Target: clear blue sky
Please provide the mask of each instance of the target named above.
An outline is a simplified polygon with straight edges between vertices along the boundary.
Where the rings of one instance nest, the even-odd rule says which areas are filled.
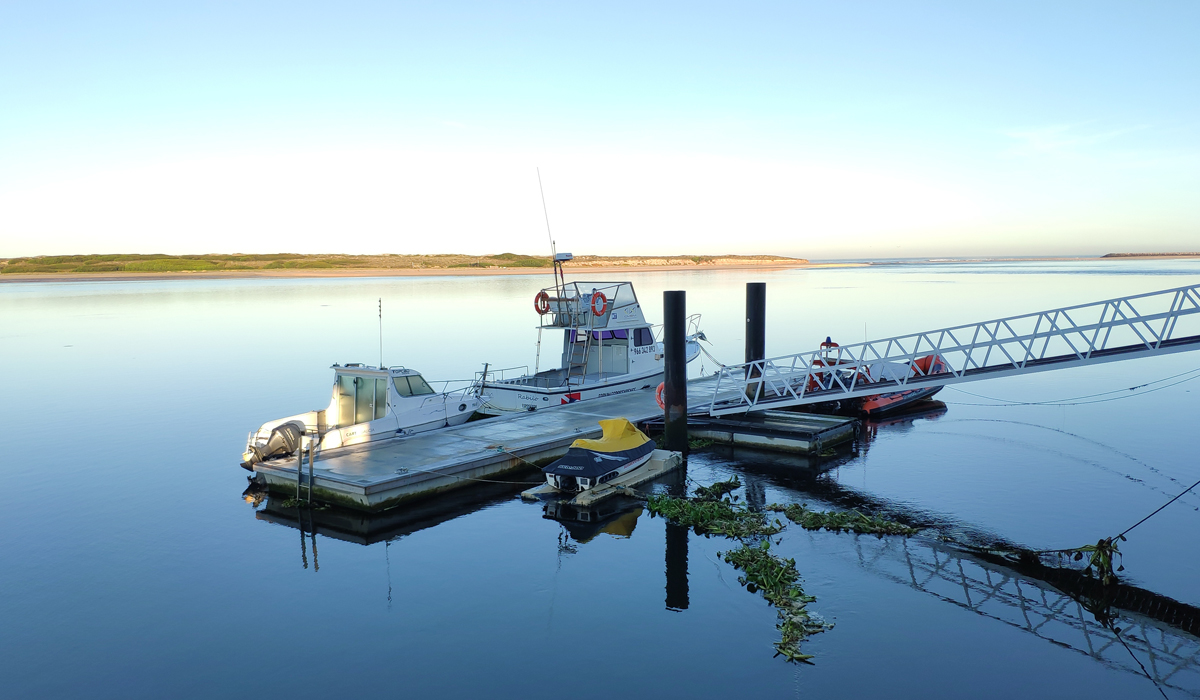
[[[604,3],[6,3],[0,4],[0,256],[78,252],[441,252],[543,252],[547,245],[535,169],[540,166],[558,247],[580,253],[787,253],[816,258],[1073,253],[1200,249],[1200,3]]]

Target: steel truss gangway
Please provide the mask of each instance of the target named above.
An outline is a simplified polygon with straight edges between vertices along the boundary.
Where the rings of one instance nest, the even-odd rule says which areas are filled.
[[[829,347],[720,368],[708,409],[713,416],[766,410],[909,390],[1200,349],[1200,285],[1195,285],[849,345]]]

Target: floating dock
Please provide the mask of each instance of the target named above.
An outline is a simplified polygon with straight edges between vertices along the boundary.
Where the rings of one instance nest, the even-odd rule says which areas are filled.
[[[562,456],[575,439],[601,437],[599,420],[621,416],[639,425],[663,417],[652,388],[592,399],[526,413],[518,413],[468,423],[371,446],[364,445],[325,459],[318,454],[313,470],[313,500],[368,511],[385,510],[414,498],[445,492],[464,485],[503,482],[507,474],[546,464]],[[854,420],[784,413],[788,418],[725,420],[721,423],[745,423],[735,432],[742,444],[750,445],[753,423],[770,432],[754,446],[770,449],[772,444],[795,451],[832,444],[837,436],[853,437]],[[296,458],[283,458],[254,465],[259,480],[275,493],[297,495],[297,483],[303,484],[301,498],[308,497],[308,463],[297,478]],[[706,377],[688,381],[689,405],[694,409],[706,409],[713,396],[716,377]],[[785,444],[789,425],[794,444]],[[689,423],[708,419],[692,417]]]
[[[653,388],[602,397],[535,411],[490,418],[396,440],[323,459],[319,453],[313,471],[313,500],[369,511],[391,508],[415,497],[431,495],[461,486],[505,480],[505,474],[536,466],[542,466],[562,456],[573,441],[580,438],[598,439],[602,433],[598,420],[623,416],[635,424],[663,414],[655,401]],[[292,495],[297,494],[297,466],[295,457],[267,461],[254,466],[260,480],[273,492]],[[708,405],[716,379],[708,376],[688,383],[689,397]],[[303,484],[302,497],[308,496],[307,462],[298,480]]]
[[[688,416],[688,436],[709,439],[718,444],[755,448],[773,451],[806,454],[819,454],[836,445],[854,439],[858,426],[858,420],[843,417],[772,410],[732,417]],[[657,417],[646,422],[647,429],[653,432],[662,431],[662,417]]]

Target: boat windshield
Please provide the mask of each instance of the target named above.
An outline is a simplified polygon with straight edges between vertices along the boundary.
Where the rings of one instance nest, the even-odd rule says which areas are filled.
[[[434,394],[434,391],[420,375],[412,375],[408,376],[399,376],[393,377],[393,381],[400,396],[405,397],[417,396]]]

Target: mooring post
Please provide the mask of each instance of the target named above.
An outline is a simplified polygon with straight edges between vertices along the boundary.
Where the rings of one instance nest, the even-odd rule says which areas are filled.
[[[686,293],[682,291],[664,291],[664,405],[664,428],[666,449],[687,454],[688,441],[687,420],[687,390],[685,337],[686,333]]]
[[[297,477],[296,494],[295,499],[298,503],[302,497],[303,456],[303,449],[302,436],[297,447],[297,463],[296,461]]]
[[[763,360],[765,356],[765,335],[766,283],[751,282],[746,285],[745,363],[749,363]],[[761,369],[751,366],[746,368],[746,396],[752,399],[758,394],[761,383],[748,381],[761,376]]]

